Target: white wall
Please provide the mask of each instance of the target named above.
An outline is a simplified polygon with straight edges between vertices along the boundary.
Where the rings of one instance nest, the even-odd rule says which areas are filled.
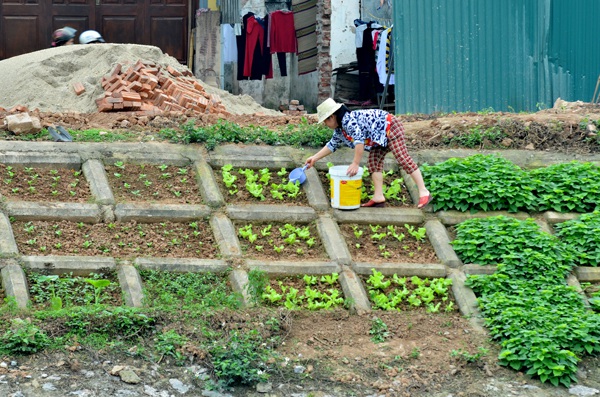
[[[332,68],[335,69],[341,65],[356,61],[356,52],[354,28],[354,20],[360,18],[360,0],[331,0],[331,43],[330,50],[332,62]]]

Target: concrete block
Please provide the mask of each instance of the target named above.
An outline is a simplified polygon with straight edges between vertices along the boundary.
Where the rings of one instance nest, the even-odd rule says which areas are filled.
[[[156,147],[152,151],[152,145],[147,142],[145,144],[149,145],[146,149],[138,152],[130,151],[124,151],[116,150],[105,153],[101,161],[106,165],[114,165],[115,162],[121,161],[127,164],[137,164],[135,165],[148,164],[159,165],[163,164],[181,167],[188,166],[190,165],[190,159],[178,152],[170,152],[166,150],[159,149]]]
[[[382,208],[362,208],[351,211],[333,210],[334,217],[338,222],[343,223],[370,224],[395,225],[402,225],[406,224],[415,225],[419,225],[423,223],[425,218],[423,212],[417,209],[393,208],[386,207]]]
[[[314,209],[307,207],[287,205],[268,205],[254,204],[252,205],[229,205],[226,209],[227,214],[231,219],[258,222],[286,222],[284,223],[299,222],[308,223],[318,218]]]
[[[502,215],[508,217],[524,220],[530,217],[530,214],[524,212],[510,213],[506,211],[480,211],[475,213],[465,212],[451,210],[449,211],[441,211],[435,214],[445,226],[455,225],[460,223],[469,219],[478,219],[498,216]]]
[[[11,216],[18,220],[25,221],[35,220],[42,221],[66,220],[71,222],[98,223],[102,221],[102,212],[99,205],[95,204],[77,203],[55,203],[45,202],[41,203],[31,202],[6,202],[6,212]]]
[[[13,298],[20,309],[26,309],[29,301],[29,295],[27,281],[24,272],[20,266],[16,264],[9,264],[1,268],[0,272],[2,279],[2,285],[7,298]]]
[[[320,237],[324,245],[325,250],[331,259],[343,265],[349,265],[352,261],[350,252],[342,235],[337,224],[327,215],[321,215],[317,222],[317,226]]]
[[[317,171],[315,168],[310,168],[305,171],[307,178],[305,182],[302,186],[311,207],[318,211],[326,211],[330,208],[331,200],[327,194],[329,191],[329,186],[324,188]]]
[[[470,264],[466,264],[460,268],[465,274],[470,275],[490,275],[495,273],[497,269],[497,265],[484,265]]]
[[[457,268],[463,264],[458,257],[450,244],[450,240],[445,228],[439,220],[434,219],[426,222],[425,227],[427,231],[427,235],[435,251],[437,256],[444,265],[454,268]]]
[[[590,309],[591,307],[588,300],[586,295],[579,281],[575,275],[571,273],[567,277],[566,281],[568,286],[574,287],[577,293],[581,296],[583,303],[586,308]]]
[[[117,275],[123,294],[126,305],[132,307],[143,307],[143,300],[144,296],[142,290],[142,282],[139,274],[136,268],[130,265],[123,265],[118,267],[117,268]]]
[[[205,272],[218,273],[225,272],[229,267],[226,261],[222,260],[208,259],[184,258],[164,258],[137,258],[133,261],[134,265],[138,266],[142,269],[149,270],[164,271],[181,273],[196,272],[201,273]]]
[[[288,148],[283,146],[278,147],[270,146],[270,147],[246,145],[242,146],[236,145],[219,145],[214,151],[210,153],[209,164],[214,168],[220,168],[224,165],[231,164],[236,168],[250,168],[254,169],[267,168],[273,169],[288,168],[296,168],[297,164],[290,157]]]
[[[580,282],[600,282],[600,268],[594,267],[589,267],[579,266],[574,269],[575,274]]]
[[[452,293],[462,315],[468,318],[474,329],[480,332],[485,332],[484,327],[484,322],[480,313],[476,296],[470,288],[465,285],[466,277],[464,273],[455,269],[451,269],[448,278],[452,279]]]
[[[7,115],[5,119],[7,123],[7,129],[17,135],[27,134],[31,134],[40,132],[42,128],[39,118],[35,117],[31,117],[28,113],[18,113],[20,114]]]
[[[4,214],[0,212],[0,255],[4,256],[9,255],[14,255],[19,253],[12,229],[12,226],[10,222],[9,217]]]
[[[218,208],[224,205],[225,201],[222,195],[212,169],[208,163],[202,160],[194,163],[195,172],[197,177],[197,182],[202,196],[207,205],[212,208]]]
[[[230,219],[224,215],[220,214],[216,214],[211,217],[210,222],[216,240],[222,255],[226,257],[241,257],[242,253],[241,246],[234,226]]]
[[[340,275],[339,280],[341,286],[346,300],[350,301],[350,309],[360,315],[366,314],[371,312],[371,305],[366,291],[359,277],[349,268],[345,267]]]
[[[123,203],[115,205],[115,217],[120,222],[125,222],[134,221],[144,223],[151,223],[171,221],[172,222],[184,222],[208,218],[212,212],[207,206],[203,205],[167,204]]]
[[[84,174],[89,184],[91,192],[97,203],[103,205],[114,205],[115,201],[105,170],[103,163],[99,160],[92,159],[83,163],[82,168]]]
[[[31,167],[56,168],[65,168],[75,170],[79,170],[81,167],[81,158],[78,154],[74,153],[63,152],[59,150],[55,153],[51,151],[43,152],[43,156],[40,152],[28,151],[8,151],[0,152],[0,162],[7,164],[19,165]],[[23,142],[31,145],[31,142]],[[64,147],[64,143],[59,146]]]
[[[99,273],[108,270],[113,270],[117,267],[114,259],[109,257],[64,256],[22,256],[23,266],[33,271],[39,272],[43,271],[49,274],[61,275],[67,273],[71,273],[75,276],[87,276],[93,273]]]
[[[383,274],[387,276],[391,276],[395,274],[400,277],[407,276],[417,276],[422,278],[426,277],[431,278],[442,278],[447,276],[447,270],[446,266],[439,264],[387,263],[371,264],[373,263],[357,262],[352,267],[357,274],[364,275],[372,275],[372,269],[375,269]]]
[[[253,298],[249,295],[248,290],[249,279],[248,278],[248,274],[245,270],[241,269],[234,269],[230,274],[229,279],[231,284],[234,291],[240,294],[242,301],[242,306],[246,307],[250,306],[254,303]]]
[[[549,224],[553,225],[559,223],[560,223],[579,218],[580,214],[576,213],[560,213],[551,211],[547,211],[543,213],[543,217]]]
[[[341,271],[341,267],[335,262],[299,262],[277,261],[270,261],[246,260],[245,262],[248,268],[260,270],[273,275],[323,275],[335,273],[339,273]]]

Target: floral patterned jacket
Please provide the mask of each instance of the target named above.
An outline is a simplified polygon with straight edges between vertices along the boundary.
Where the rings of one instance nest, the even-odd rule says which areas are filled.
[[[356,144],[363,144],[366,152],[376,146],[387,146],[387,139],[386,132],[388,112],[378,109],[366,109],[362,110],[356,110],[347,112],[342,119],[342,126],[335,129],[332,138],[325,146],[333,152],[343,145],[354,148]]]

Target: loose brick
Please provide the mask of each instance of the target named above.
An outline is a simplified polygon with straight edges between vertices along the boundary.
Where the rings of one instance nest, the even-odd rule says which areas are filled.
[[[78,82],[77,82],[73,84],[73,87],[76,94],[78,96],[85,92],[85,88],[82,83]]]

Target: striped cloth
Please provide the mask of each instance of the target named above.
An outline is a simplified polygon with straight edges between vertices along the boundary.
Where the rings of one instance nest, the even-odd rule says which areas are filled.
[[[300,75],[312,72],[317,70],[317,43],[316,28],[317,6],[317,0],[292,0],[292,10],[294,14],[294,22],[298,46],[298,74]]]

